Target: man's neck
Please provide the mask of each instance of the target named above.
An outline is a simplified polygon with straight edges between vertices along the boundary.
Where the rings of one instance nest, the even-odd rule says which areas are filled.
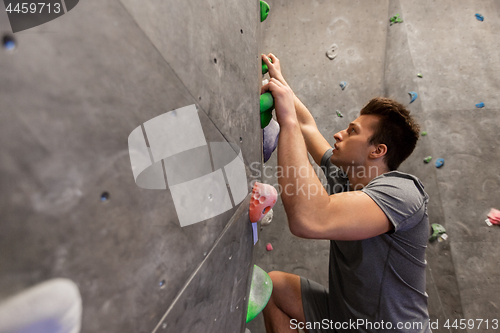
[[[359,190],[365,187],[370,181],[379,176],[390,171],[386,166],[374,165],[369,166],[347,166],[344,171],[348,175],[350,190]]]

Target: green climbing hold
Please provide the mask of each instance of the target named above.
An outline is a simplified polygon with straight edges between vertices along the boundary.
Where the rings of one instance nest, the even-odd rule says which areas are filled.
[[[261,124],[261,128],[264,129],[270,122],[272,118],[272,111],[274,108],[274,100],[272,94],[269,92],[263,93],[265,94],[260,95],[260,106]]]
[[[263,129],[268,126],[271,121],[272,117],[272,112],[264,112],[266,113],[261,113],[261,129]]]
[[[339,111],[337,109],[336,113],[338,117],[342,118],[343,116],[343,114]]]
[[[268,71],[268,67],[265,63],[263,59],[262,61],[262,73],[263,75],[267,73]],[[269,60],[272,64],[272,59],[268,57]]]
[[[248,304],[246,322],[247,323],[251,321],[264,309],[268,302],[271,296],[273,288],[272,280],[266,272],[256,265],[254,265],[250,290],[248,300]]]
[[[424,162],[427,163],[428,163],[432,160],[432,156],[428,156],[424,158]]]
[[[434,224],[431,225],[432,231],[432,233],[429,239],[430,242],[432,242],[440,238],[441,237],[444,239],[448,238],[442,236],[446,234],[446,231],[442,225],[434,223]]]
[[[421,134],[422,136],[426,136],[427,134],[426,130],[425,132],[424,130]]]
[[[269,5],[264,1],[260,0],[260,6],[261,18],[261,22],[263,22],[267,17],[269,13],[270,9]]]
[[[423,78],[423,75],[420,73],[419,73],[416,75],[420,78]]]
[[[401,23],[404,21],[400,18],[399,14],[396,14],[396,15],[390,18],[390,24],[391,26],[396,23]]]

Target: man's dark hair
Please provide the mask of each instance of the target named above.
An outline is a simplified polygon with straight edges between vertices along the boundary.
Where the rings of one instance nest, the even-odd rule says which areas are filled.
[[[369,140],[370,144],[384,144],[388,147],[384,160],[390,171],[397,170],[401,163],[409,157],[413,151],[419,138],[420,127],[407,109],[401,104],[393,100],[386,98],[378,97],[372,99],[360,112],[361,115],[374,115],[379,117],[379,121],[377,125],[374,129],[374,133]]]

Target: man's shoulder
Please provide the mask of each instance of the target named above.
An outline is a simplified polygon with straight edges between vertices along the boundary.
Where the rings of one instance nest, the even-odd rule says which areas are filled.
[[[409,186],[424,191],[424,186],[420,179],[414,175],[395,170],[396,171],[390,171],[382,174],[374,178],[368,183],[367,187],[385,185],[383,184],[399,185],[405,187]]]
[[[361,190],[372,198],[386,214],[397,230],[401,230],[408,229],[420,222],[426,213],[426,209],[429,198],[424,190],[424,186],[416,176],[406,173],[398,171],[391,171],[378,176],[371,180],[368,185]]]
[[[411,174],[402,172],[397,170],[384,173],[372,179],[364,189],[373,189],[381,187],[386,191],[390,193],[402,192],[407,195],[420,197],[424,198],[424,200],[428,199],[428,196],[424,189],[424,185],[419,178]]]

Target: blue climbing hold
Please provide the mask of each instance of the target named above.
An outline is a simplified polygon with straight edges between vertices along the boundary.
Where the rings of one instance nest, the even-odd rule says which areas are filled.
[[[100,201],[101,200],[103,202],[108,200],[109,198],[109,193],[107,192],[103,192],[101,195]]]
[[[476,13],[475,16],[477,19],[477,20],[482,21],[484,21],[484,16],[480,14]]]
[[[411,99],[410,104],[414,102],[417,99],[418,95],[416,92],[409,92],[409,93],[411,97]]]
[[[441,168],[444,164],[444,159],[442,158],[438,158],[435,163],[436,168]]]
[[[485,106],[484,102],[482,102],[475,105],[477,106],[475,107],[479,108],[483,108]]]
[[[12,50],[16,47],[16,43],[14,39],[11,37],[7,35],[3,37],[3,47],[7,50]]]
[[[15,47],[15,42],[13,41],[7,41],[4,45],[5,49],[9,50],[13,50]]]
[[[341,83],[340,81],[340,86],[343,91],[347,85],[347,82],[343,81]]]

